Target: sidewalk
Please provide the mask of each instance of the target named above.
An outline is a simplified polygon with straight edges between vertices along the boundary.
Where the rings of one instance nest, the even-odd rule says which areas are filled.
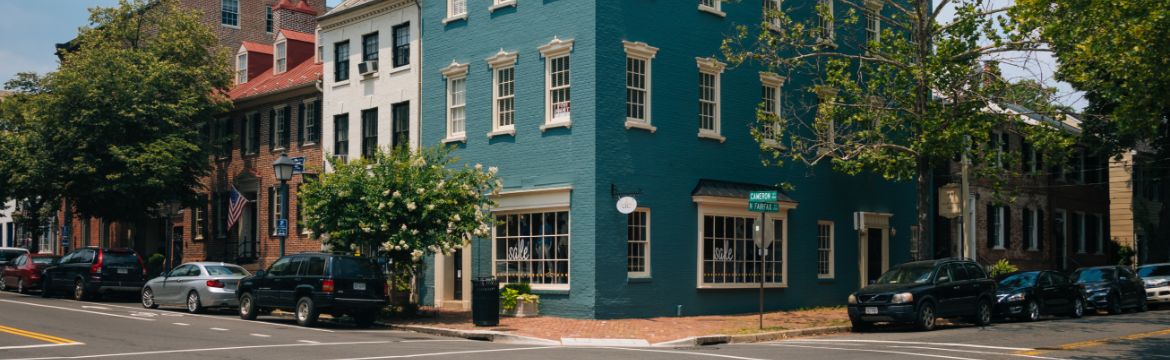
[[[492,327],[477,327],[472,324],[470,312],[435,311],[431,309],[424,309],[435,313],[434,317],[392,321],[391,325],[407,327],[418,326],[451,330],[464,333],[488,331],[550,340],[559,342],[563,339],[642,339],[651,344],[702,336],[723,335],[732,336],[731,342],[751,342],[754,336],[735,336],[782,332],[788,330],[811,329],[833,327],[826,329],[816,329],[820,332],[836,332],[848,327],[849,322],[846,310],[840,306],[800,310],[765,313],[764,330],[758,329],[758,314],[666,317],[642,319],[588,320],[543,316],[532,318],[500,317],[500,325]],[[787,337],[793,332],[785,332],[780,337]],[[761,336],[759,340],[768,340]]]

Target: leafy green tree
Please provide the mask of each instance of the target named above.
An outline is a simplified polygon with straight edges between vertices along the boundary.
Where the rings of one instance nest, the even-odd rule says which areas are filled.
[[[1047,126],[1020,126],[1018,117],[986,111],[988,105],[1005,94],[994,60],[1000,54],[1025,54],[1042,46],[1034,35],[1018,31],[1019,24],[1004,15],[1011,8],[996,8],[987,0],[837,0],[837,10],[821,2],[782,3],[779,9],[769,7],[759,26],[742,25],[723,42],[722,54],[733,65],[751,64],[790,79],[811,78],[812,82],[795,81],[795,86],[786,86],[785,107],[776,112],[758,110],[758,127],[752,131],[771,165],[792,161],[813,166],[829,161],[834,169],[849,174],[871,172],[893,181],[916,180],[917,224],[924,237],[919,243],[919,254],[928,254],[928,215],[932,190],[928,179],[935,165],[956,158],[965,151],[982,165],[997,162],[998,147],[989,146],[991,130],[1008,128],[1024,134],[1041,153],[1060,154],[1072,142],[1055,129]],[[977,176],[1002,179],[1009,177],[1012,166],[986,166],[977,168]],[[865,28],[871,21],[880,21],[880,32],[871,35]],[[953,10],[953,18],[945,23],[938,18],[943,9]],[[810,94],[815,94],[816,101],[803,101]]]
[[[163,202],[175,201],[194,203],[200,177],[208,173],[211,148],[205,129],[215,115],[226,111],[231,104],[224,91],[231,83],[231,73],[213,30],[200,21],[201,14],[180,9],[175,1],[120,0],[116,7],[91,9],[91,28],[83,28],[75,40],[76,50],[64,52],[59,70],[49,75],[43,107],[38,109],[55,130],[51,136],[60,151],[70,151],[63,166],[66,179],[65,194],[78,212],[115,221],[139,219]]]
[[[11,91],[10,95],[0,100],[0,199],[13,199],[18,205],[13,219],[31,236],[33,241],[29,246],[33,249],[39,248],[39,240],[42,234],[42,226],[47,225],[58,207],[65,180],[62,164],[66,161],[69,152],[57,145],[53,136],[54,128],[41,111],[46,105],[45,85],[46,79],[34,73],[21,73],[4,84],[4,89]]]
[[[494,168],[484,170],[481,165],[456,167],[446,147],[426,148],[416,151],[400,147],[387,151],[381,149],[371,158],[356,159],[348,162],[332,160],[333,171],[321,175],[319,181],[305,183],[299,193],[307,228],[322,237],[325,244],[339,250],[360,250],[379,249],[396,258],[418,260],[429,254],[450,254],[468,244],[473,237],[490,236],[489,220],[485,214],[494,204],[488,194],[497,194],[501,186]]]

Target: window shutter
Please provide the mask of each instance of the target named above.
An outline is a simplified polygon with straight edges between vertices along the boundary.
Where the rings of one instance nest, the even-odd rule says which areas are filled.
[[[1021,163],[1021,172],[1026,174],[1028,172],[1029,168],[1032,163],[1031,156],[1032,149],[1030,144],[1026,141],[1022,141],[1021,146],[1021,153],[1023,156]]]
[[[987,219],[986,224],[987,228],[986,235],[986,246],[989,248],[994,248],[995,244],[995,228],[996,216],[995,207],[989,204],[987,207]]]
[[[1032,234],[1033,220],[1031,216],[1032,210],[1026,207],[1022,209],[1022,218],[1023,248],[1030,249],[1031,244],[1033,239]]]
[[[304,130],[305,128],[305,103],[300,103],[298,107],[298,117],[297,134],[298,132],[297,140],[299,146],[304,144],[305,136]]]
[[[1003,206],[1004,217],[1003,232],[1003,243],[1005,249],[1011,249],[1011,241],[1012,237],[1011,224],[1011,206]]]
[[[289,149],[290,147],[290,142],[291,138],[290,134],[291,130],[291,107],[286,106],[283,110],[283,130],[280,135],[281,137],[281,142],[284,148]]]
[[[250,135],[247,132],[247,124],[249,120],[247,114],[240,119],[240,127],[239,131],[240,145],[239,151],[241,158],[245,155],[247,151],[244,139]]]
[[[275,187],[268,187],[268,222],[269,234],[271,235],[275,234],[275,199],[276,201],[275,192]]]
[[[1044,211],[1041,209],[1037,209],[1037,232],[1038,236],[1037,243],[1037,250],[1042,250],[1045,237],[1044,234],[1044,226],[1046,219],[1044,215]]]
[[[275,109],[271,109],[269,113],[269,149],[270,151],[274,149],[276,144],[275,121],[276,112]]]
[[[314,110],[316,115],[315,118],[316,125],[314,128],[314,133],[313,142],[320,142],[322,138],[322,132],[324,119],[323,118],[323,104],[319,98],[314,104],[313,110]]]

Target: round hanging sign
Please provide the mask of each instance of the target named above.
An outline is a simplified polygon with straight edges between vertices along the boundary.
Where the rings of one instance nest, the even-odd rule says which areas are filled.
[[[637,201],[633,197],[625,196],[620,198],[617,202],[616,206],[618,211],[623,214],[629,214],[633,212],[637,207]]]

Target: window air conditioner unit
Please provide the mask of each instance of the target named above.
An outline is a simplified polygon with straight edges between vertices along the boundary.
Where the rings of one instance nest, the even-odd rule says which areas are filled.
[[[358,64],[359,72],[362,75],[368,75],[373,74],[378,72],[378,60],[371,60],[369,61],[365,61]]]

